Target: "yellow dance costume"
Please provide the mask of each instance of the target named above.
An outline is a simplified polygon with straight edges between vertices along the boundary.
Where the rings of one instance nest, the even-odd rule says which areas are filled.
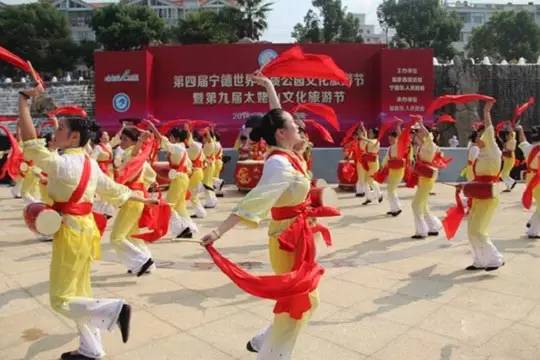
[[[133,273],[137,273],[148,260],[151,259],[151,254],[146,244],[143,240],[131,236],[139,233],[139,221],[144,209],[144,204],[136,201],[130,200],[120,208],[114,221],[110,237],[111,242],[121,262]],[[143,191],[135,186],[138,185],[146,190],[156,181],[156,173],[149,164],[145,162],[142,170],[137,179],[131,182],[134,185],[129,185],[141,196],[143,196]],[[131,159],[134,145],[124,150],[122,157],[122,163],[121,167]],[[150,271],[156,267],[153,265]]]
[[[405,170],[405,164],[403,160],[403,167],[391,166],[388,161],[393,162],[399,161],[398,156],[398,148],[397,143],[389,146],[388,150],[383,160],[383,166],[389,166],[387,181],[387,188],[388,200],[390,204],[390,212],[396,212],[401,210],[401,206],[397,192],[397,188],[402,181],[404,176]]]
[[[188,144],[188,155],[192,163],[192,173],[190,177],[189,187],[188,188],[191,194],[191,202],[194,209],[195,215],[199,218],[203,218],[206,216],[206,212],[199,199],[199,188],[203,180],[204,175],[203,172],[203,168],[205,160],[202,144],[195,141],[190,137]]]
[[[484,268],[489,267],[500,267],[503,263],[503,258],[489,238],[488,229],[499,202],[498,190],[493,191],[494,198],[483,199],[473,198],[468,217],[468,235],[474,256],[473,266]],[[499,176],[501,161],[501,152],[495,140],[495,132],[493,126],[488,126],[480,138],[485,145],[484,147],[480,148],[480,152],[474,168],[475,174],[475,181],[492,183],[495,188]]]
[[[62,224],[58,232],[54,235],[49,287],[51,304],[54,310],[75,321],[80,332],[80,345],[78,352],[86,356],[99,358],[105,355],[101,344],[100,329],[109,329],[115,324],[123,304],[122,299],[93,299],[90,278],[91,263],[100,256],[100,234],[90,213],[86,215],[75,215],[63,214]],[[49,151],[42,140],[27,140],[23,146],[25,159],[31,160],[48,174],[47,194],[56,202],[67,202],[80,182],[86,154],[82,148],[66,149],[63,155]],[[101,173],[96,162],[91,160],[91,169],[89,181],[80,202],[92,203],[96,192],[101,197],[118,206],[126,202],[132,193],[128,188],[120,185]]]
[[[293,206],[303,203],[310,188],[310,181],[306,176],[294,169],[285,157],[278,155],[274,155],[266,160],[262,176],[257,186],[244,197],[232,212],[237,215],[245,222],[256,227],[262,220],[267,218],[267,214],[272,207],[286,207]],[[288,313],[275,314],[272,326],[265,328],[251,340],[251,344],[258,348],[258,360],[290,359],[298,335],[302,328],[306,324],[319,303],[318,291],[313,291],[310,295],[312,308],[299,320],[291,318]],[[295,219],[290,219],[278,221],[272,219],[269,224],[268,237],[269,253],[272,269],[277,274],[289,272],[293,267],[295,254],[280,249],[278,237]]]
[[[206,165],[203,171],[203,184],[205,189],[206,197],[205,208],[214,208],[217,204],[217,199],[215,194],[214,185],[214,177],[216,164],[215,159],[215,154],[217,150],[214,139],[211,136],[210,139],[205,142],[203,146],[203,151],[206,161]]]
[[[508,138],[504,145],[504,148],[502,153],[503,157],[503,166],[500,175],[506,186],[509,190],[513,187],[516,182],[515,180],[511,178],[510,174],[515,164],[516,157],[515,156],[516,142],[515,135],[514,131],[511,131],[508,136]]]
[[[415,169],[418,174],[418,182],[415,194],[412,203],[412,210],[414,215],[416,236],[424,237],[430,234],[434,235],[442,228],[442,224],[439,219],[432,215],[430,211],[428,202],[430,193],[433,188],[437,178],[438,172],[436,168],[430,165],[433,161],[438,150],[438,146],[434,143],[432,135],[428,133],[424,137],[417,151]],[[433,173],[429,177],[424,171],[423,175],[416,170],[423,167],[431,169]]]
[[[363,182],[366,186],[366,195],[367,199],[373,201],[377,201],[381,199],[381,193],[379,183],[374,180],[373,176],[379,169],[379,156],[380,144],[377,139],[371,139],[363,141],[365,145],[365,152],[361,155],[366,159],[362,161],[368,163],[368,170],[366,171],[361,165],[362,169]]]

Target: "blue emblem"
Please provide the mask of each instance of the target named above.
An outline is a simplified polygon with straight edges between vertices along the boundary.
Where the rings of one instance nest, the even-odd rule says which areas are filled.
[[[130,107],[130,98],[127,94],[123,93],[119,93],[115,95],[114,96],[112,102],[114,110],[121,113],[126,112]]]
[[[271,61],[278,56],[278,54],[275,50],[271,49],[265,49],[259,54],[258,59],[259,66],[261,67],[265,65]]]

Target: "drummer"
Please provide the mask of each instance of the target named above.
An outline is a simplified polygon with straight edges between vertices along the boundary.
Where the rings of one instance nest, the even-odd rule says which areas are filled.
[[[49,181],[47,187],[49,195],[55,202],[53,207],[64,216],[60,229],[54,236],[49,286],[51,304],[54,310],[75,321],[79,332],[80,342],[79,348],[75,351],[62,354],[61,358],[65,360],[81,360],[102,358],[105,354],[101,340],[100,330],[111,329],[117,324],[120,328],[123,341],[127,342],[129,334],[131,307],[121,299],[93,299],[90,281],[91,262],[99,257],[100,235],[92,215],[92,202],[96,192],[114,204],[121,205],[131,198],[138,201],[146,201],[132,195],[129,189],[116,183],[108,177],[103,175],[97,164],[86,155],[83,148],[90,138],[94,123],[89,120],[72,117],[62,119],[54,137],[56,145],[63,155],[49,151],[41,140],[37,139],[36,132],[30,113],[29,99],[34,99],[44,92],[43,87],[39,84],[37,87],[20,93],[19,102],[19,121],[25,158],[32,161],[49,175]]]

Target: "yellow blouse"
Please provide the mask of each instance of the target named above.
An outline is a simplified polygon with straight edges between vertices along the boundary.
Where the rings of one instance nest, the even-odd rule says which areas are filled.
[[[86,153],[83,148],[76,148],[66,149],[62,155],[48,150],[45,146],[45,142],[41,139],[27,140],[23,144],[23,150],[25,158],[32,161],[48,175],[47,192],[52,200],[56,202],[67,202],[78,185],[82,174],[83,166]],[[81,201],[86,202],[92,202],[96,193],[105,201],[116,206],[120,206],[130,198],[132,192],[128,188],[115,182],[110,178],[101,172],[98,165],[95,160],[91,160],[91,174],[89,182]]]
[[[484,131],[480,139],[481,139],[485,146],[481,147],[476,162],[476,175],[483,176],[495,176],[499,174],[501,166],[501,159],[502,153],[496,142],[495,135],[495,131],[493,126],[489,126]]]
[[[428,133],[422,140],[422,146],[421,144],[418,150],[417,157],[420,161],[428,162],[432,162],[438,149],[438,146],[434,143],[432,134]]]
[[[303,203],[306,198],[310,188],[310,182],[306,176],[293,168],[288,159],[280,155],[273,155],[265,161],[262,177],[256,187],[251,190],[238,204],[233,210],[233,213],[239,216],[247,223],[255,226],[268,217],[268,214],[272,207],[283,207],[294,206]],[[268,235],[272,237],[278,236],[282,231],[286,229],[293,220],[289,219],[280,221],[270,220]]]

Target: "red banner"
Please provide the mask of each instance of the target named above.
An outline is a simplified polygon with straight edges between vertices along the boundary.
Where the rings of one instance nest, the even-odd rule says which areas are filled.
[[[222,136],[224,146],[232,146],[239,129],[250,115],[257,113],[264,114],[268,109],[268,99],[264,89],[245,77],[293,45],[287,44],[231,44],[227,45],[197,45],[152,47],[145,51],[123,52],[96,52],[95,60],[96,119],[106,128],[113,131],[118,130],[120,118],[140,118],[151,114],[162,121],[177,119],[209,120],[215,122]],[[341,140],[344,131],[359,121],[364,121],[367,126],[378,126],[381,112],[390,113],[403,113],[390,107],[398,96],[409,97],[417,96],[417,107],[427,108],[433,97],[433,71],[431,50],[402,50],[386,49],[381,45],[347,44],[306,44],[301,46],[306,53],[330,55],[337,65],[347,73],[353,84],[349,89],[336,81],[311,79],[272,78],[284,108],[289,110],[299,103],[318,103],[331,106],[335,111],[341,124],[341,133],[329,128],[337,143]],[[393,91],[385,89],[401,69],[416,69],[416,74],[403,74],[403,77],[420,77],[425,85],[422,91],[397,90]],[[330,146],[313,133],[312,137],[317,145]]]

